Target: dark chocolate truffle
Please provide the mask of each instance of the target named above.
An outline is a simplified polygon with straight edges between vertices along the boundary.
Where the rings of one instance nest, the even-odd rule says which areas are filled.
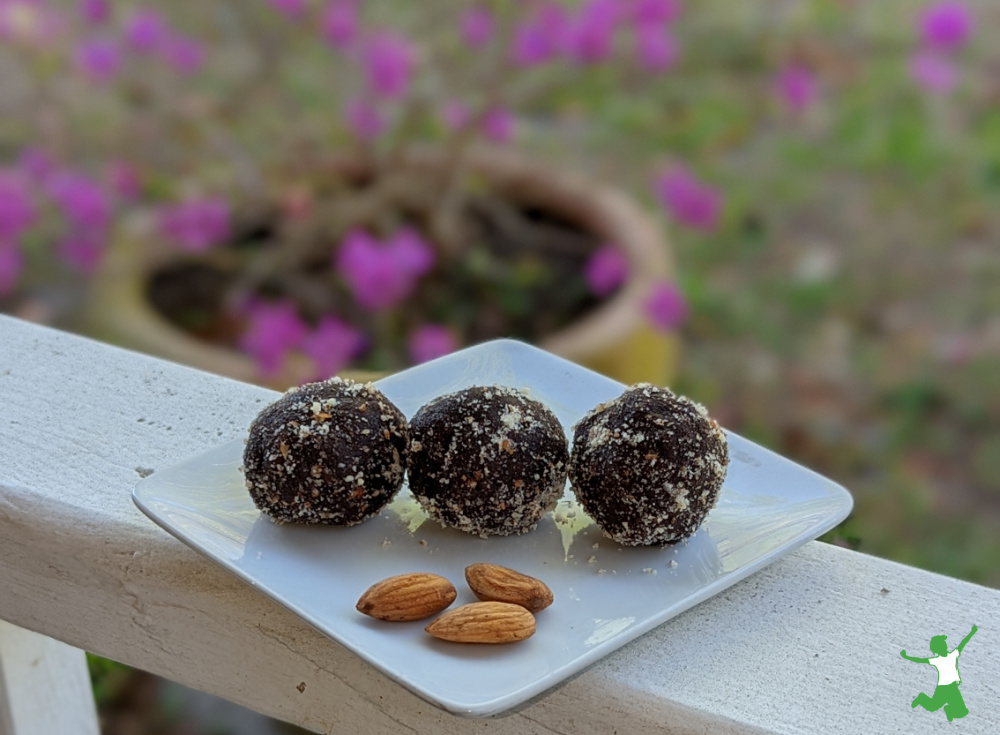
[[[516,389],[496,386],[470,388],[440,397],[423,406],[410,421],[409,488],[426,512],[444,525],[482,536],[520,534],[533,529],[542,515],[553,508],[564,492],[568,454],[565,433],[555,416],[542,404]]]
[[[725,477],[729,459],[726,436],[702,406],[665,388],[642,384],[628,388],[620,397],[595,407],[575,425],[569,473],[571,485],[578,501],[604,532],[620,544],[630,546],[672,544],[692,536],[714,506]]]
[[[403,482],[408,434],[405,417],[383,394],[370,384],[357,383],[336,377],[326,381],[306,384],[290,390],[260,413],[252,423],[243,458],[246,485],[257,508],[278,523],[286,522],[351,526],[360,523],[378,513],[399,490]]]

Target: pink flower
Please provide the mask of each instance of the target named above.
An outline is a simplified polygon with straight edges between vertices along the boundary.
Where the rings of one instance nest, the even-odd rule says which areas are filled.
[[[34,182],[39,183],[55,171],[55,164],[50,154],[42,148],[35,146],[23,148],[18,157],[17,167]]]
[[[255,359],[263,375],[273,375],[280,371],[288,352],[299,347],[307,335],[307,328],[298,315],[294,305],[289,300],[276,303],[253,302],[247,309],[246,317],[248,325],[240,340],[240,348]]]
[[[10,239],[0,238],[0,297],[8,294],[13,288],[19,277],[24,265],[24,257],[17,243]]]
[[[492,14],[488,9],[481,6],[475,6],[465,11],[460,20],[460,35],[465,44],[472,48],[479,48],[488,43],[494,34],[494,19]]]
[[[274,9],[290,18],[296,19],[301,17],[306,9],[306,0],[266,0]]]
[[[141,8],[134,11],[125,22],[124,35],[127,43],[135,50],[144,53],[149,53],[158,49],[166,39],[169,30],[167,25],[160,14],[154,10]]]
[[[36,210],[24,181],[15,173],[10,173],[0,170],[0,244],[6,247],[34,222],[36,215]]]
[[[419,235],[416,231],[409,228],[402,228],[395,233],[387,243],[388,248],[393,255],[399,268],[408,276],[415,278],[422,276],[432,268],[435,259],[433,250]]]
[[[345,237],[334,256],[335,265],[358,304],[367,309],[378,310],[389,308],[398,304],[410,295],[418,279],[432,267],[434,259],[433,251],[413,230],[402,230],[385,243],[381,243],[366,232],[352,229]]]
[[[321,33],[330,46],[336,49],[340,49],[349,45],[357,38],[359,23],[357,15],[357,4],[355,0],[335,0],[324,8],[321,18]]]
[[[104,24],[110,17],[110,11],[107,0],[80,0],[79,5],[80,14],[87,22],[96,25]]]
[[[366,232],[355,230],[346,235],[335,255],[335,266],[345,281],[355,300],[363,307],[369,309],[383,309],[394,305],[407,296],[409,283],[394,262],[390,251]]]
[[[53,175],[47,182],[46,186],[50,196],[70,222],[77,227],[89,230],[101,230],[107,228],[110,224],[112,213],[112,201],[102,185],[86,176],[72,171],[64,171]]]
[[[176,71],[184,75],[191,75],[199,71],[204,64],[205,54],[202,45],[194,39],[180,34],[170,33],[162,40],[160,48],[163,60]]]
[[[632,0],[631,19],[637,26],[653,26],[660,27],[674,22],[681,15],[681,5],[679,0]]]
[[[502,108],[496,107],[487,111],[482,120],[482,129],[483,133],[488,139],[498,143],[502,143],[509,142],[513,136],[514,132],[514,118],[510,112]]]
[[[682,293],[671,282],[661,281],[655,284],[644,303],[645,314],[650,323],[656,328],[663,331],[673,331],[683,322],[687,314],[688,308]]]
[[[364,337],[362,333],[334,316],[329,315],[322,318],[317,327],[302,340],[302,351],[312,359],[316,366],[315,380],[325,379],[335,374],[350,363],[358,354],[364,345]]]
[[[925,7],[918,16],[918,25],[922,41],[930,48],[949,51],[956,49],[965,43],[973,33],[975,26],[975,20],[971,10],[966,3],[959,0],[943,0]]]
[[[591,293],[600,298],[611,293],[623,283],[629,274],[629,264],[623,253],[617,248],[611,245],[604,245],[593,253],[584,266],[583,274]]]
[[[954,88],[958,79],[958,71],[952,62],[942,54],[932,51],[919,51],[910,57],[909,68],[911,77],[920,85],[930,92],[938,94],[946,94]]]
[[[564,46],[568,28],[568,21],[565,10],[559,5],[552,3],[546,3],[539,7],[533,17],[515,26],[511,53],[513,62],[522,66],[536,65],[552,59]]]
[[[347,102],[344,112],[344,118],[347,125],[353,133],[363,140],[370,141],[379,137],[385,129],[385,121],[377,108],[369,101],[362,99],[354,99]]]
[[[424,363],[455,351],[458,347],[458,343],[451,331],[443,326],[435,324],[425,324],[410,334],[407,342],[409,355],[412,363],[417,364]]]
[[[105,249],[105,234],[99,231],[79,230],[63,238],[56,246],[57,257],[72,268],[84,273],[92,273],[99,265]]]
[[[415,65],[415,53],[410,43],[403,37],[387,31],[383,31],[375,34],[369,38],[363,50],[363,63],[370,88],[378,94],[390,98],[397,98],[405,95],[409,88]]]
[[[216,198],[193,199],[170,206],[163,207],[159,213],[159,228],[161,235],[183,250],[194,252],[202,252],[225,240],[230,235],[230,213],[229,206],[224,200]]]
[[[967,364],[978,355],[980,341],[970,334],[952,333],[954,334],[944,334],[937,338],[933,347],[933,354],[937,360],[951,366],[962,366]]]
[[[105,175],[109,187],[121,200],[133,200],[138,197],[141,187],[139,172],[128,162],[121,160],[109,162]]]
[[[651,72],[664,71],[672,67],[676,62],[679,54],[676,41],[665,27],[650,24],[642,25],[637,24],[634,30],[635,53],[640,66],[644,69]]]
[[[576,18],[570,23],[566,35],[566,49],[571,59],[579,63],[591,64],[605,61],[613,51],[614,38],[617,28],[617,22],[620,16],[620,7],[617,0],[587,0],[581,7]]]
[[[452,100],[445,103],[440,113],[442,122],[447,129],[452,131],[460,129],[468,123],[469,117],[468,109],[462,101]]]
[[[674,166],[658,177],[653,185],[662,204],[678,221],[692,228],[707,232],[714,230],[718,223],[722,205],[722,196],[720,192],[699,181],[683,166]]]
[[[803,66],[791,65],[780,71],[775,80],[775,90],[779,98],[789,110],[800,115],[815,99],[817,90],[815,80],[811,72]]]
[[[105,82],[113,78],[121,66],[121,54],[116,42],[106,38],[96,38],[83,41],[77,47],[74,54],[74,61],[77,68],[81,73],[95,81]]]

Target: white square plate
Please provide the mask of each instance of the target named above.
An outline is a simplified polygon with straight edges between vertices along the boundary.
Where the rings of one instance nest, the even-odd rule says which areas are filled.
[[[852,507],[851,494],[834,482],[733,434],[728,434],[731,462],[719,502],[696,535],[685,544],[664,548],[623,548],[604,536],[577,505],[569,490],[554,513],[523,536],[483,539],[445,528],[425,517],[406,487],[380,515],[354,528],[277,526],[262,516],[252,503],[239,471],[244,441],[234,440],[138,482],[132,497],[140,509],[168,532],[273,598],[419,696],[459,716],[485,717],[521,704],[649,630],[741,580],[845,519]],[[374,581],[415,570],[439,573],[451,580],[460,594],[455,605],[476,600],[464,582],[464,566],[481,560],[504,565],[543,579],[554,592],[555,604],[537,615],[537,632],[525,642],[498,646],[449,644],[432,638],[422,630],[428,621],[386,624],[356,612],[356,600]],[[474,385],[500,384],[524,388],[552,409],[570,436],[572,426],[590,407],[621,394],[623,385],[524,343],[502,340],[470,348],[381,380],[376,384],[409,418],[430,398]]]

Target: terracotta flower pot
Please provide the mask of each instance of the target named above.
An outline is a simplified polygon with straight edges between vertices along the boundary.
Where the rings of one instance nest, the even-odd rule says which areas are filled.
[[[670,265],[663,235],[654,222],[622,192],[575,173],[546,166],[507,151],[490,150],[473,153],[466,162],[473,171],[489,181],[495,191],[546,209],[621,248],[629,264],[630,278],[611,298],[567,327],[542,339],[538,346],[626,383],[647,381],[664,385],[672,378],[676,365],[678,346],[676,336],[651,329],[643,315],[642,304],[654,281],[670,275]],[[146,298],[148,274],[177,255],[156,244],[147,218],[138,217],[126,224],[112,246],[98,276],[89,315],[92,332],[104,340],[239,380],[254,382],[282,389],[311,379],[313,367],[307,359],[292,357],[280,374],[264,378],[251,358],[232,349],[195,338],[160,317]],[[440,168],[444,160],[438,152],[422,152],[405,159],[405,166]]]

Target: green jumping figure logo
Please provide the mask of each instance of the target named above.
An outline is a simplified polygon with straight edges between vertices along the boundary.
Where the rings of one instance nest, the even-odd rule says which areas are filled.
[[[920,692],[912,701],[911,707],[921,706],[928,711],[936,711],[943,707],[949,722],[967,715],[968,711],[959,688],[961,681],[957,666],[959,657],[966,644],[979,629],[974,624],[970,631],[952,651],[948,650],[945,634],[932,637],[929,643],[929,649],[937,656],[926,658],[909,656],[904,649],[899,653],[903,658],[918,663],[928,663],[938,670],[938,682],[932,697]]]

